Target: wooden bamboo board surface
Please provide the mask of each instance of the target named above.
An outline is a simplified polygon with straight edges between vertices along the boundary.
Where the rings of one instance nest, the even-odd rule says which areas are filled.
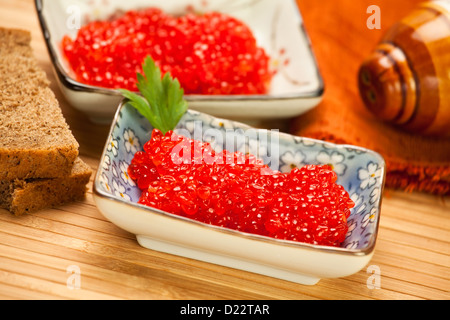
[[[351,276],[337,279],[323,279],[313,286],[307,286],[145,249],[138,245],[134,236],[120,229],[105,219],[97,209],[92,199],[92,178],[85,201],[16,218],[4,210],[0,210],[0,299],[220,299],[434,299],[450,299],[450,199],[422,194],[388,190],[384,194],[379,233],[374,256],[366,268]],[[36,15],[33,0],[0,0],[0,26],[22,28],[32,31],[32,46],[41,66],[47,73],[67,120],[80,144],[80,155],[95,171],[110,127],[91,124],[85,116],[68,105],[57,87]],[[74,289],[67,283],[70,274],[66,269],[74,265],[80,270],[80,288]],[[370,287],[370,266],[376,266],[380,272],[379,288]]]

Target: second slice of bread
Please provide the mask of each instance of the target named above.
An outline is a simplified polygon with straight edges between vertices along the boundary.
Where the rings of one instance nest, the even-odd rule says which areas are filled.
[[[66,122],[55,96],[49,87],[49,83],[44,71],[39,68],[30,46],[31,36],[29,32],[21,30],[0,28],[0,180],[28,179],[33,178],[50,178],[67,176],[71,171],[73,164],[78,155],[79,145]]]
[[[35,179],[7,181],[0,181],[0,207],[4,208],[16,215],[21,215],[27,213],[31,213],[42,209],[56,207],[71,202],[83,199],[86,192],[86,186],[90,179],[92,171],[88,165],[78,158],[75,162],[70,174],[64,177],[49,179]]]

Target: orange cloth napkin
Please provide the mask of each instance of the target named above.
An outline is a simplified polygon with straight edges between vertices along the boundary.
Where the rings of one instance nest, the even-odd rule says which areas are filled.
[[[420,1],[405,0],[393,1],[340,0],[316,1],[298,0],[299,5],[325,85],[324,99],[316,108],[292,121],[291,130],[293,134],[339,143],[352,144],[373,150],[381,154],[386,162],[386,187],[410,191],[415,190],[440,195],[450,195],[450,139],[426,137],[405,132],[379,120],[366,109],[359,95],[357,83],[357,73],[361,64],[382,37],[393,24],[408,14]],[[367,28],[366,22],[370,15],[366,12],[368,7],[373,4],[378,5],[381,13],[381,30]]]

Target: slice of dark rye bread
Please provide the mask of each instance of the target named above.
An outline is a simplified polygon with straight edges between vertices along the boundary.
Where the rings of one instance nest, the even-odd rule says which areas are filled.
[[[74,162],[78,155],[79,145],[66,122],[55,96],[49,87],[49,82],[44,71],[38,67],[37,60],[34,56],[30,45],[31,37],[29,31],[0,28],[0,180],[64,177],[70,174]]]
[[[90,167],[79,158],[77,158],[70,174],[66,177],[54,178],[35,179],[6,181],[0,181],[0,207],[8,210],[12,213],[18,216],[26,213],[30,213],[47,208],[57,207],[67,203],[83,199],[86,191],[86,186],[90,179],[91,173]]]
[[[49,87],[49,82],[44,71],[39,68],[30,46],[31,36],[28,31],[0,28],[0,208],[4,208],[16,215],[28,213],[82,199],[85,195],[92,172],[91,168],[79,158],[78,144],[64,118],[55,96]]]

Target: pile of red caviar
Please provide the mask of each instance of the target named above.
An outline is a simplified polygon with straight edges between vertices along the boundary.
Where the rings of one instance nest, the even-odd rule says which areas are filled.
[[[144,150],[136,153],[128,169],[128,173],[142,191],[139,203],[171,213],[191,218],[205,223],[250,233],[282,239],[323,245],[338,246],[342,243],[348,230],[347,219],[354,204],[347,192],[341,185],[336,184],[337,176],[329,165],[307,165],[301,168],[295,168],[289,173],[280,173],[272,170],[252,155],[226,151],[215,152],[209,144],[177,135],[170,131],[164,135],[155,128],[150,139],[144,146]]]
[[[269,68],[269,58],[263,48],[257,46],[257,42],[250,29],[242,22],[230,16],[216,12],[211,12],[200,15],[192,13],[177,17],[169,15],[156,8],[128,11],[119,17],[105,21],[94,21],[82,27],[74,40],[66,35],[62,40],[62,50],[79,81],[86,84],[108,88],[122,88],[137,92],[136,73],[142,73],[142,64],[146,56],[150,55],[163,74],[167,72],[179,80],[186,94],[262,94],[267,93],[273,73]]]

